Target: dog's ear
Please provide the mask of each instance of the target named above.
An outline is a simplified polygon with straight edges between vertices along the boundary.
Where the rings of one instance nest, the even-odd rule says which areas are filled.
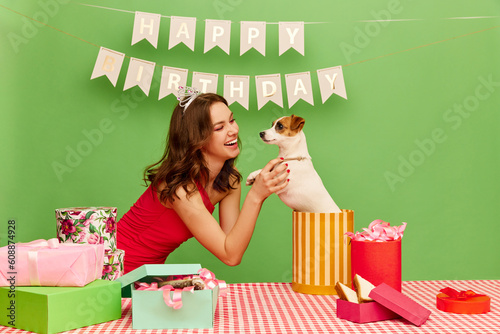
[[[290,126],[291,130],[301,131],[305,123],[305,120],[302,118],[298,116],[296,116],[292,114],[291,117],[291,122]]]

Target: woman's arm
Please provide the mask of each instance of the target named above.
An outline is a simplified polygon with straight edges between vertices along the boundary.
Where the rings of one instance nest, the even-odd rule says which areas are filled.
[[[183,188],[179,188],[177,192],[180,198],[171,203],[173,208],[184,222],[195,238],[207,249],[223,262],[231,266],[239,264],[248,245],[254,230],[256,221],[262,205],[264,201],[269,195],[282,189],[288,184],[287,180],[286,165],[280,165],[273,169],[280,159],[274,159],[267,164],[256,179],[254,184],[248,193],[243,204],[241,211],[235,220],[235,205],[239,206],[239,198],[236,202],[236,196],[241,194],[241,185],[229,194],[223,209],[221,227],[214,218],[206,209],[200,194],[196,193],[188,199]]]
[[[228,193],[219,203],[219,222],[220,226],[226,235],[230,232],[235,224],[240,213],[241,197],[241,184],[242,183],[238,182],[233,185],[236,189],[231,189]]]

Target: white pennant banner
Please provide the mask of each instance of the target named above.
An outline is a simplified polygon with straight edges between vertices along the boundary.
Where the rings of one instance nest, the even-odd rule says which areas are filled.
[[[300,98],[314,106],[314,97],[310,72],[300,72],[302,73],[285,74],[285,81],[289,108],[293,107]],[[270,101],[283,108],[283,97],[281,79],[281,74],[255,76],[258,111]],[[90,80],[102,76],[106,76],[115,87],[124,60],[125,54],[101,47]],[[319,86],[323,105],[331,95],[336,94],[347,100],[345,84],[341,65],[317,70]],[[156,64],[151,62],[135,58],[130,58],[129,68],[125,79],[124,90],[138,85],[148,97]],[[249,86],[250,76],[240,75],[224,75],[223,95],[230,105],[237,101],[245,109],[249,110]],[[185,69],[163,66],[159,92],[159,100],[171,94],[177,95],[179,86],[186,86],[189,70]],[[193,72],[191,86],[205,93],[218,93],[218,74]]]
[[[159,31],[161,15],[141,12],[136,12],[135,16],[132,40],[131,45],[135,44],[143,39],[147,40],[157,49]]]
[[[162,71],[162,75],[160,85],[159,96],[159,100],[171,94],[177,95],[180,86],[185,87],[187,82],[188,70],[186,69],[182,69],[164,66],[163,65]]]
[[[231,25],[231,21],[223,20],[206,20],[205,30],[205,34],[204,53],[210,50],[216,46],[218,46],[225,52],[229,55],[230,51],[230,39]]]
[[[283,101],[281,83],[281,74],[273,74],[269,75],[255,76],[256,84],[257,99],[258,107],[259,111],[267,102],[271,101],[277,104],[278,106],[283,107]]]
[[[240,21],[240,56],[253,48],[258,52],[265,56],[266,50],[266,28],[268,23],[264,21]],[[148,40],[156,49],[158,46],[159,32],[162,15],[158,14],[136,11],[135,15],[131,46],[144,39]],[[215,20],[205,19],[204,54],[218,45],[225,53],[230,54],[231,27],[232,23],[230,20]],[[170,16],[170,24],[168,50],[181,43],[183,43],[194,52],[197,17],[190,17]],[[305,22],[301,21],[295,22],[278,22],[279,46],[279,54],[280,56],[292,47],[304,57]]]
[[[279,54],[280,56],[289,49],[292,48],[299,52],[304,57],[304,22],[279,22]]]
[[[247,110],[249,109],[249,84],[250,76],[224,75],[224,93],[223,95],[226,99],[229,105],[235,102],[237,102]]]
[[[153,62],[146,61],[135,58],[131,58],[124,86],[124,91],[130,88],[135,86],[139,86],[148,97],[153,75],[154,73],[155,63]]]
[[[247,52],[250,48],[254,48],[263,55],[265,56],[266,46],[266,22],[257,22],[241,21],[240,46],[240,56]]]
[[[314,102],[313,97],[311,80],[310,76],[310,72],[302,72],[304,73],[288,74],[285,75],[286,86],[288,101],[289,109],[300,99],[302,99],[310,104],[314,106]]]
[[[333,94],[339,95],[345,99],[347,98],[342,68],[340,65],[335,67],[321,69],[317,70],[318,78],[322,100],[323,105],[327,99]]]
[[[169,45],[168,49],[170,49],[182,42],[189,48],[194,51],[195,40],[196,24],[196,18],[186,17],[182,17],[172,16],[171,19],[169,38]]]
[[[115,87],[117,82],[120,71],[124,60],[125,54],[101,47],[91,76],[91,80],[98,77],[105,75]]]
[[[191,87],[195,88],[203,93],[217,93],[218,74],[214,74],[197,72],[193,72],[192,82]]]

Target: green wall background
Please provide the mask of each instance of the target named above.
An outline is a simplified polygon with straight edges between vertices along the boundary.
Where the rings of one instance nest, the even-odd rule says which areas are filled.
[[[181,44],[168,51],[169,19],[162,17],[158,50],[144,40],[131,47],[133,14],[90,7],[71,1],[46,0],[25,2],[9,0],[0,4],[28,16],[33,17],[69,34],[33,22],[0,6],[1,188],[0,245],[6,245],[8,219],[15,220],[17,242],[54,237],[56,226],[54,208],[73,206],[117,206],[120,218],[144,191],[141,179],[143,167],[157,160],[162,152],[171,113],[176,101],[173,95],[158,101],[158,81],[154,82],[148,98],[139,89],[123,90],[129,59],[125,59],[116,88],[105,77],[89,80],[99,49],[77,38],[159,64],[190,69],[188,84],[193,71],[219,73],[219,93],[223,92],[223,74],[251,75],[250,111],[236,103],[231,106],[239,124],[243,149],[237,165],[244,177],[277,155],[277,147],[263,144],[257,134],[268,127],[273,119],[294,113],[306,118],[305,133],[316,168],[339,207],[355,210],[355,230],[359,230],[378,217],[395,225],[408,222],[403,242],[403,280],[468,279],[500,279],[500,244],[498,240],[499,171],[500,28],[484,30],[500,26],[499,1],[416,1],[404,0],[314,1],[220,0],[183,2],[165,1],[83,1],[83,3],[128,10],[198,18],[195,52]],[[174,263],[200,263],[228,282],[291,281],[291,212],[274,194],[264,203],[253,238],[240,266],[228,268],[193,240],[186,242],[166,261]],[[239,21],[290,21],[323,22],[305,25],[305,57],[292,50],[278,57],[278,25],[267,25],[267,49],[265,58],[253,49],[239,57]],[[284,92],[284,109],[270,103],[257,111],[254,75],[281,73],[284,88],[284,74],[311,71],[315,106],[299,100],[290,110]],[[230,56],[217,48],[203,54],[204,19],[224,19],[233,21]],[[348,101],[334,95],[322,105],[315,70],[343,64]],[[68,152],[89,143],[86,133],[102,132],[84,155],[72,159],[72,167],[67,166]],[[53,167],[55,161],[72,169],[58,176]],[[160,79],[161,67],[157,67],[153,81]],[[398,21],[382,22],[365,21],[389,18]],[[459,17],[486,17],[473,19],[448,19]]]

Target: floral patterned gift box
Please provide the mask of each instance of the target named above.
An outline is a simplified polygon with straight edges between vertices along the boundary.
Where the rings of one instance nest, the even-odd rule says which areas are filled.
[[[113,281],[122,276],[124,272],[124,259],[125,251],[117,249],[115,252],[107,251],[104,256],[104,263],[102,275],[102,279],[109,280]]]
[[[60,243],[97,244],[104,244],[105,251],[116,252],[116,227],[117,207],[75,207],[73,208],[66,208],[56,209],[57,229],[57,236]]]

